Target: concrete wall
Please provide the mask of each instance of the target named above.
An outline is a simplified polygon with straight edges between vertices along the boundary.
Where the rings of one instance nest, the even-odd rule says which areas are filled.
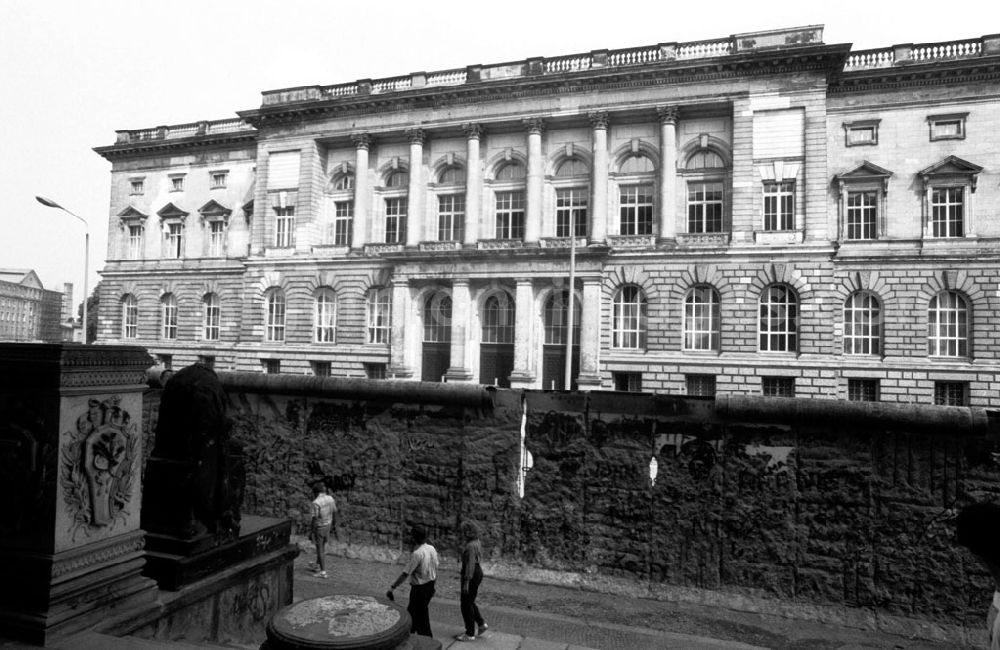
[[[1000,499],[1000,468],[996,462],[995,423],[983,409],[740,397],[707,399],[612,393],[527,393],[524,446],[531,458],[520,495],[522,393],[495,391],[493,409],[483,405],[487,390],[470,386],[220,373],[230,398],[235,437],[246,445],[248,480],[245,510],[254,514],[302,517],[309,502],[308,480],[318,476],[331,476],[345,540],[357,551],[398,550],[409,523],[424,522],[441,553],[452,554],[458,548],[457,523],[471,517],[484,525],[484,541],[496,575],[518,571],[533,579],[565,575],[596,588],[613,583],[651,597],[705,599],[731,606],[826,618],[838,617],[904,629],[917,617],[943,629],[957,625],[979,626],[991,589],[988,577],[954,540],[953,513],[970,499]],[[156,391],[151,391],[144,411],[155,415]]]

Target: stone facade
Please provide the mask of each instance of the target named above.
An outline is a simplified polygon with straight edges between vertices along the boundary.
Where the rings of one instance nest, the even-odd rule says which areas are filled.
[[[64,339],[61,320],[66,313],[64,302],[64,294],[45,289],[35,272],[30,270],[0,269],[0,341],[13,342],[59,343]],[[71,292],[71,285],[65,285]]]
[[[239,112],[240,119],[119,132],[116,144],[96,149],[113,163],[108,259],[102,272],[99,340],[146,345],[166,366],[204,359],[225,370],[483,383],[526,388],[563,388],[569,314],[578,333],[571,374],[577,387],[689,394],[759,394],[998,406],[996,317],[1000,228],[991,216],[999,202],[998,156],[988,140],[1000,118],[996,37],[856,52],[822,42],[821,26],[738,35],[713,41],[640,47],[339,84],[266,91],[260,108]],[[571,258],[574,276],[573,311],[567,304]]]

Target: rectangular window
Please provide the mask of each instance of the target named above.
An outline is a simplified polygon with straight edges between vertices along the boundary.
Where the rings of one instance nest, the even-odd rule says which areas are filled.
[[[214,369],[216,360],[215,356],[203,355],[199,355],[197,362],[202,365],[210,369]]]
[[[653,231],[653,186],[649,184],[625,186],[621,187],[619,204],[620,208],[620,220],[619,231],[621,235],[650,235]]]
[[[764,219],[763,230],[768,231],[782,231],[794,229],[794,182],[765,182],[763,189],[763,211]]]
[[[184,175],[173,175],[169,177],[170,185],[170,191],[175,192],[184,191]]]
[[[936,381],[934,385],[934,405],[961,406],[969,406],[968,387],[968,382],[958,382]]]
[[[331,377],[331,362],[327,361],[313,361],[310,362],[315,376],[320,377]]]
[[[143,258],[144,227],[141,225],[130,225],[128,228],[129,233],[128,248],[128,259],[137,260]]]
[[[366,378],[371,379],[386,379],[386,364],[378,363],[364,363],[363,365],[365,370]]]
[[[335,214],[332,237],[327,240],[335,246],[350,246],[352,237],[353,215],[353,201],[347,200],[335,202]]]
[[[449,195],[439,195],[438,200],[438,241],[462,241],[464,237],[465,199],[465,194],[453,194]]]
[[[635,372],[613,372],[614,390],[622,392],[642,392],[642,374]]]
[[[878,211],[878,191],[855,191],[847,194],[846,222],[846,239],[851,240],[871,240],[876,238]]]
[[[168,226],[167,237],[167,257],[180,260],[183,256],[183,224],[179,223],[170,223]]]
[[[723,182],[689,182],[687,203],[688,209],[688,233],[712,233],[723,232]]]
[[[219,340],[220,336],[221,311],[221,307],[217,298],[214,297],[210,300],[206,300],[205,305],[205,322],[204,335],[206,340]]]
[[[572,228],[574,237],[587,237],[588,205],[588,190],[581,188],[565,188],[556,190],[556,237],[570,237],[570,228]]]
[[[795,397],[795,377],[761,377],[762,395],[772,397]]]
[[[842,124],[845,130],[845,145],[848,147],[855,146],[878,145],[878,129],[880,120],[866,120]]]
[[[495,228],[495,239],[517,240],[524,237],[525,204],[525,191],[518,190],[515,191],[496,192]]]
[[[848,379],[847,389],[849,401],[854,401],[875,402],[880,400],[879,396],[880,382],[876,379]]]
[[[966,136],[966,119],[969,113],[957,113],[953,114],[935,115],[928,116],[927,120],[929,125],[930,135],[930,141],[957,139],[964,139]]]
[[[144,178],[134,178],[130,180],[130,195],[142,195],[144,192]]]
[[[267,374],[280,374],[281,370],[281,363],[279,359],[263,359],[262,362],[263,371]]]
[[[211,182],[211,189],[221,189],[227,187],[228,172],[224,171],[215,171],[210,174]]]
[[[369,295],[367,315],[368,325],[368,343],[375,344],[388,344],[391,327],[391,301],[389,289],[373,289]]]
[[[931,194],[931,222],[932,236],[945,238],[950,237],[964,237],[964,187],[944,187],[942,188],[933,188]]]
[[[406,225],[408,205],[408,199],[405,197],[385,198],[385,233],[384,244],[401,243],[405,242],[406,234]]]
[[[209,257],[223,257],[225,253],[225,244],[226,224],[222,221],[210,221],[209,244]]]
[[[157,358],[160,364],[164,370],[172,370],[172,354],[158,354]]]
[[[716,393],[716,376],[709,374],[687,374],[685,377],[687,395],[692,396],[711,397],[715,397]]]
[[[276,227],[275,232],[275,247],[292,247],[294,244],[294,207],[274,207],[276,216],[275,223]]]

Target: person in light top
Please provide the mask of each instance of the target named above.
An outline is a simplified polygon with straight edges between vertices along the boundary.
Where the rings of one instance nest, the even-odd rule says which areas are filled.
[[[336,520],[337,508],[335,499],[326,492],[324,481],[315,481],[312,486],[314,497],[311,506],[310,539],[315,543],[317,557],[315,577],[327,579],[325,555],[327,543],[332,529],[335,537],[339,540],[339,534],[336,529]]]
[[[386,595],[389,599],[393,601],[393,590],[409,578],[410,586],[409,602],[407,609],[411,617],[411,633],[429,637],[433,636],[430,625],[429,604],[435,593],[435,585],[439,560],[436,549],[428,543],[426,530],[422,526],[414,525],[411,531],[413,550],[404,570],[391,586]]]
[[[461,590],[460,603],[465,631],[455,638],[459,641],[474,641],[477,635],[482,635],[488,628],[476,603],[479,588],[483,579],[483,572],[481,566],[483,552],[477,525],[471,521],[464,521],[461,527],[462,534],[466,542],[461,553]]]
[[[983,502],[970,505],[962,509],[956,521],[956,531],[959,544],[967,548],[990,573],[994,582],[994,593],[992,603],[987,616],[987,628],[990,634],[990,650],[1000,650],[1000,575],[1000,504]]]

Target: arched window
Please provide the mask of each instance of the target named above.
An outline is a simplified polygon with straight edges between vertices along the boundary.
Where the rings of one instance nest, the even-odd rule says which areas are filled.
[[[793,289],[787,285],[777,284],[765,288],[760,298],[759,313],[759,350],[767,352],[793,352],[797,350],[798,299]]]
[[[629,177],[619,181],[619,234],[629,236],[653,234],[653,200],[655,183],[652,172],[656,171],[651,159],[642,155],[634,155],[624,159],[619,168],[619,174]]]
[[[221,310],[221,304],[218,295],[214,293],[209,293],[204,296],[204,336],[205,340],[219,340],[220,336]]]
[[[687,293],[684,300],[683,331],[683,346],[684,350],[703,351],[716,351],[720,349],[721,320],[720,315],[720,298],[718,293],[713,287],[702,285],[691,288]]]
[[[646,156],[640,154],[631,156],[625,159],[621,164],[619,170],[620,174],[632,174],[651,173],[655,171],[655,167],[652,160]]]
[[[135,296],[131,294],[126,294],[122,299],[122,330],[121,335],[123,339],[137,339],[138,310],[138,302]]]
[[[544,344],[549,345],[566,344],[567,337],[569,293],[564,290],[560,292],[554,292],[546,302],[543,310]],[[575,345],[579,342],[581,311],[580,301],[574,297],[573,306],[573,339]]]
[[[265,295],[265,304],[266,310],[265,319],[265,340],[269,342],[283,342],[285,337],[286,302],[284,292],[279,288],[272,288],[267,291]]]
[[[876,355],[881,354],[881,306],[877,297],[869,291],[859,291],[850,295],[845,302],[843,314],[843,354],[870,355]]]
[[[391,313],[391,295],[389,289],[382,287],[376,287],[369,291],[367,307],[367,313],[368,343],[377,344],[388,344],[390,335]]]
[[[942,291],[931,299],[928,310],[928,354],[932,356],[959,357],[969,356],[969,309],[966,299],[956,291]]]
[[[556,178],[566,178],[583,176],[585,177],[589,175],[589,169],[587,165],[582,159],[575,158],[569,158],[560,163],[555,173]]]
[[[612,341],[612,347],[622,349],[645,349],[647,340],[647,300],[641,289],[635,285],[625,285],[616,294],[613,302]]]
[[[408,187],[409,181],[409,173],[404,170],[397,170],[392,172],[386,177],[385,186],[392,188],[404,188]]]
[[[523,165],[516,161],[512,161],[505,164],[497,170],[496,176],[496,180],[522,180],[526,178],[526,170]]]
[[[482,317],[482,343],[509,344],[514,343],[515,325],[515,302],[506,292],[501,292],[488,297],[484,303]]]
[[[334,178],[332,186],[333,191],[353,191],[355,187],[355,177],[353,173],[343,173]]]
[[[177,335],[178,306],[176,297],[173,294],[169,293],[163,296],[161,300],[162,312],[162,339],[175,340]]]
[[[335,343],[336,311],[336,296],[333,290],[329,288],[320,288],[316,293],[314,299],[314,320],[315,342]]]
[[[688,170],[715,169],[723,169],[727,166],[721,155],[710,149],[699,149],[689,156],[684,167]]]
[[[466,181],[466,170],[460,166],[456,165],[451,165],[440,171],[438,178],[438,184],[445,185],[464,185]]]
[[[423,310],[424,332],[424,342],[447,342],[451,340],[452,309],[452,298],[443,292],[432,292],[424,301]]]

